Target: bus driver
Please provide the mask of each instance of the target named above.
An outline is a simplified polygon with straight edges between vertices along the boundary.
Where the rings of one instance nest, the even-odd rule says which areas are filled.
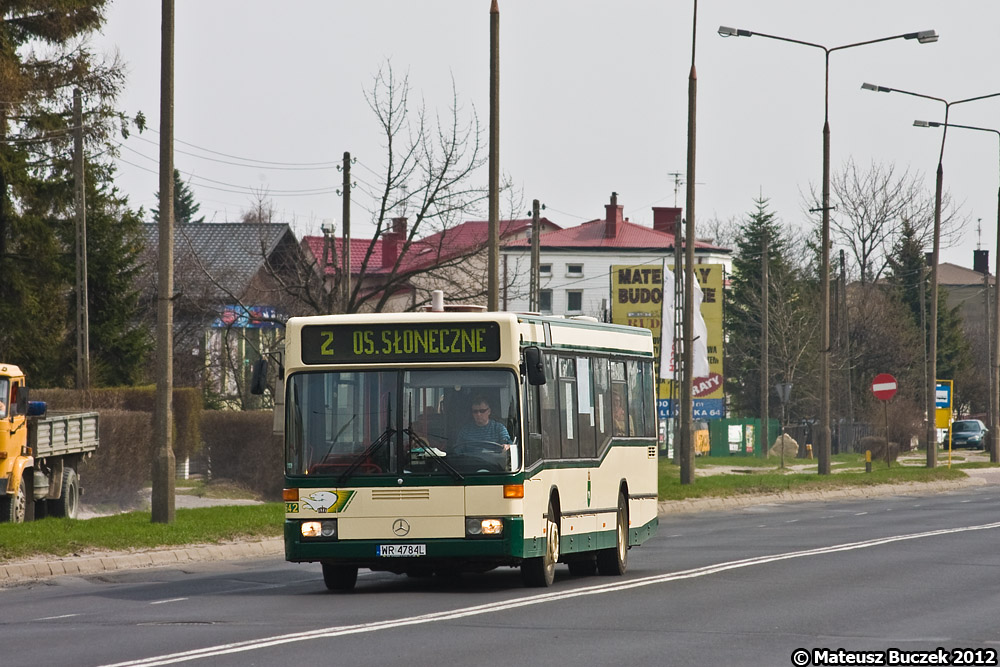
[[[467,425],[461,429],[458,435],[458,446],[469,443],[480,442],[487,442],[508,445],[512,442],[508,431],[504,425],[495,420],[491,419],[491,409],[487,400],[482,395],[478,395],[472,399],[471,407],[472,419],[473,423]]]

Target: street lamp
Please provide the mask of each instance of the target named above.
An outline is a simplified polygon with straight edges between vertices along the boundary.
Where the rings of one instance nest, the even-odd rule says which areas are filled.
[[[922,44],[937,42],[938,34],[932,30],[906,33],[833,47],[827,47],[819,44],[721,25],[718,32],[721,37],[748,37],[757,36],[822,49],[825,55],[825,78],[823,144],[823,174],[821,210],[822,214],[822,250],[821,273],[822,297],[821,302],[822,318],[821,367],[821,408],[818,450],[818,474],[829,474],[831,470],[831,430],[830,361],[831,346],[830,337],[830,217],[830,136],[829,113],[829,70],[830,56],[833,52],[897,39],[916,40]]]
[[[877,92],[889,93],[893,92],[940,102],[945,106],[944,122],[938,124],[943,130],[936,176],[934,220],[930,283],[930,305],[928,335],[928,374],[926,391],[927,411],[926,443],[927,449],[927,467],[934,468],[937,461],[935,416],[936,412],[937,360],[937,345],[938,274],[940,242],[941,214],[943,185],[943,157],[950,106],[1000,96],[1000,92],[953,101],[948,101],[942,98],[864,82],[862,89]]]
[[[1000,443],[998,439],[1000,435],[1000,278],[995,278],[994,293],[995,298],[994,321],[992,336],[992,365],[990,375],[990,396],[991,400],[990,413],[992,418],[990,427],[991,435],[990,460],[994,463],[1000,462]],[[922,127],[953,127],[992,133],[1000,140],[1000,130],[989,128],[948,123],[915,120],[913,126]],[[997,226],[996,276],[1000,277],[1000,188],[998,191]]]

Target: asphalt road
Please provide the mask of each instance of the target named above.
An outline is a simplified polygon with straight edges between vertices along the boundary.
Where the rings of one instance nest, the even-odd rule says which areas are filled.
[[[555,586],[546,590],[521,588],[519,573],[511,569],[458,578],[417,579],[363,572],[353,594],[329,594],[323,587],[318,566],[289,564],[279,560],[199,563],[177,568],[58,578],[0,591],[0,633],[5,665],[378,665],[724,665],[790,665],[796,648],[869,651],[972,648],[992,651],[1000,647],[1000,486],[990,485],[924,497],[894,496],[866,500],[754,506],[739,511],[663,516],[658,537],[630,553],[630,571],[624,578],[574,578],[560,565]]]

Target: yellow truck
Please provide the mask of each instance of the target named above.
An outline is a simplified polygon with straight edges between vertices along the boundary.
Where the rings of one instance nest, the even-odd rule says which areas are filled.
[[[81,490],[78,469],[80,463],[97,449],[99,428],[98,412],[45,414],[45,403],[29,402],[25,375],[18,366],[0,362],[0,522],[22,522],[48,516],[77,518]]]

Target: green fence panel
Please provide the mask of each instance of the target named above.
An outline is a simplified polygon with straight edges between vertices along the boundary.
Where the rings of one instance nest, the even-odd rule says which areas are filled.
[[[710,455],[721,457],[733,455],[766,457],[767,448],[762,449],[759,440],[761,420],[753,418],[741,419],[726,419],[709,421]],[[773,443],[780,433],[780,422],[771,418],[768,422],[768,447]]]

